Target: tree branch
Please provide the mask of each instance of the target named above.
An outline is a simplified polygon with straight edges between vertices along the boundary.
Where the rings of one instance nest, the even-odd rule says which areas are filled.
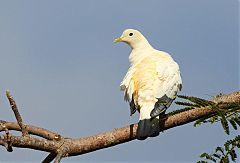
[[[28,134],[26,126],[23,124],[23,121],[19,112],[15,101],[12,96],[11,97],[10,91],[6,91],[6,95],[8,99],[13,112],[14,112],[14,114],[19,125],[21,129],[22,133],[23,136],[27,136]]]
[[[55,153],[51,152],[42,162],[43,163],[48,163],[55,159],[57,155],[57,153]]]
[[[81,138],[76,139],[63,137],[56,133],[42,128],[31,125],[23,124],[22,120],[19,121],[20,113],[18,117],[17,123],[13,122],[9,122],[0,120],[0,132],[8,131],[12,130],[25,132],[29,133],[30,136],[18,136],[10,135],[10,141],[12,147],[25,148],[29,148],[37,150],[49,152],[50,154],[45,158],[43,162],[45,163],[53,161],[55,159],[56,163],[60,161],[63,157],[80,155],[86,153],[113,146],[123,143],[131,141],[136,139],[136,134],[137,124],[132,124],[122,128],[114,129],[111,131],[92,136]],[[208,107],[200,107],[202,108],[197,108],[172,115],[168,115],[159,121],[162,130],[166,130],[175,127],[189,123],[194,121],[205,116],[217,114],[214,110]],[[229,94],[216,97],[212,99],[213,102],[226,104],[227,103],[236,103],[240,105],[240,91]],[[0,145],[5,146],[5,148],[9,141],[5,138],[7,134],[0,137]],[[24,129],[23,125],[25,125],[27,130],[23,131]]]

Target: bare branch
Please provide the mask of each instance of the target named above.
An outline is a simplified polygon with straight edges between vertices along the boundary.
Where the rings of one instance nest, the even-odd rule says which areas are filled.
[[[12,146],[11,136],[8,130],[8,129],[5,130],[6,136],[4,138],[6,141],[6,146],[5,146],[8,152],[12,152],[13,151]]]
[[[58,142],[42,139],[31,137],[21,136],[17,136],[11,135],[12,146],[15,147],[24,148],[28,148],[36,150],[44,151],[48,152],[52,152],[59,148],[59,143],[56,143]],[[1,136],[0,139],[0,145],[5,145],[1,143],[3,139],[3,143],[4,141],[4,140]]]
[[[59,163],[63,157],[63,154],[62,153],[58,153],[55,159],[54,163]]]
[[[46,129],[30,125],[26,125],[28,129],[29,134],[35,135],[49,140],[54,140],[61,139],[61,136],[57,133],[50,131]],[[9,130],[21,131],[21,129],[18,124],[18,123],[13,122],[9,122],[1,120],[0,119],[0,124],[4,124],[5,127]],[[0,125],[0,132],[5,130],[4,129],[3,126]]]
[[[55,159],[57,155],[57,153],[53,152],[52,152],[41,162],[44,163],[49,163]]]
[[[55,158],[55,162],[59,162],[63,157],[68,156],[74,156],[83,154],[117,145],[123,143],[131,141],[136,139],[136,134],[137,124],[133,124],[122,128],[115,129],[111,131],[96,135],[83,138],[74,139],[70,138],[62,137],[58,134],[48,130],[34,126],[30,125],[26,125],[29,134],[34,135],[41,137],[41,138],[36,137],[16,136],[11,135],[11,145],[14,147],[25,148],[29,148],[37,150],[49,152],[50,154],[44,159],[43,163],[47,163],[53,161]],[[213,109],[206,107],[200,107],[202,108],[197,108],[178,113],[173,115],[169,115],[159,121],[161,125],[162,130],[165,130],[192,122],[204,116],[213,115],[216,113]],[[232,103],[232,102],[240,104],[240,92],[235,92],[228,95],[223,95],[223,96],[214,98],[213,101],[216,102]],[[0,121],[0,132],[7,130],[5,129],[11,130],[22,131],[18,124],[14,122]],[[4,136],[0,136],[0,145],[6,146],[6,141]],[[221,101],[217,99],[221,97]]]
[[[17,121],[21,129],[22,133],[23,136],[27,136],[28,134],[26,126],[23,124],[23,121],[19,112],[15,101],[12,96],[11,97],[10,91],[6,91],[6,95],[9,101],[11,107],[13,111]]]
[[[12,152],[13,151],[12,147],[11,136],[9,132],[9,131],[4,124],[0,123],[0,125],[3,129],[4,130],[6,135],[4,137],[2,134],[1,140],[2,138],[2,143],[3,143],[8,152]]]

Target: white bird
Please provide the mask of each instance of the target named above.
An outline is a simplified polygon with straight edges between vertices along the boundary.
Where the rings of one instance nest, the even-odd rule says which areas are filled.
[[[126,75],[121,83],[120,87],[123,92],[124,90],[124,99],[129,102],[130,105],[131,115],[135,113],[138,109],[140,115],[137,132],[137,139],[141,140],[158,135],[160,130],[158,125],[154,127],[153,120],[161,115],[165,113],[166,110],[171,104],[176,97],[178,91],[180,91],[182,87],[182,82],[180,74],[179,66],[168,53],[154,49],[149,43],[145,37],[138,31],[133,29],[126,29],[119,38],[115,39],[114,42],[125,42],[130,46],[132,50],[130,54],[129,59],[131,65]]]

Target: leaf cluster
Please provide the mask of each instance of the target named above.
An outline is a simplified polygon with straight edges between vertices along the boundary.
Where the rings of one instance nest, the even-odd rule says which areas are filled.
[[[213,153],[209,154],[207,153],[203,153],[199,156],[205,160],[198,161],[197,163],[208,163],[208,161],[223,163],[229,163],[231,159],[231,161],[236,162],[237,156],[237,154],[236,149],[239,153],[240,145],[240,134],[233,139],[229,140],[224,143],[224,147],[220,147],[218,146]]]
[[[179,101],[175,102],[176,104],[181,105],[186,107],[185,109],[181,109],[180,111],[184,110],[187,108],[192,108],[190,109],[199,108],[204,108],[213,109],[215,112],[215,114],[205,116],[199,119],[194,123],[194,127],[196,127],[202,124],[206,123],[210,123],[212,124],[220,121],[223,128],[226,134],[230,135],[229,124],[236,130],[240,127],[240,114],[239,116],[240,109],[240,105],[237,103],[230,103],[232,104],[226,103],[216,103],[211,101],[196,97],[192,96],[187,96],[179,95],[178,97],[182,99],[187,100],[187,102],[181,102]]]
[[[213,109],[215,112],[211,115],[205,116],[195,121],[194,126],[195,127],[206,123],[211,124],[218,122],[221,122],[221,124],[223,128],[225,133],[228,135],[230,134],[230,129],[229,124],[232,124],[231,125],[234,130],[238,130],[240,126],[240,117],[239,113],[240,111],[240,107],[239,103],[216,103],[211,101],[196,97],[179,95],[178,97],[185,100],[184,102],[177,101],[176,104],[181,105],[187,107],[184,109],[189,108],[193,109],[196,108],[204,108]],[[206,153],[202,153],[200,156],[203,160],[196,162],[199,163],[208,163],[208,161],[223,163],[229,163],[230,159],[234,162],[236,161],[237,157],[236,148],[238,152],[240,148],[240,134],[233,139],[229,140],[224,143],[224,147],[217,147],[214,152],[210,154]]]

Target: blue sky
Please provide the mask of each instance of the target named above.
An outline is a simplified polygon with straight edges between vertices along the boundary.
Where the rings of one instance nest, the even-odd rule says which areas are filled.
[[[135,0],[129,1],[125,0],[117,1],[104,0],[100,1],[55,0],[49,1],[45,0],[39,1],[33,0],[9,1],[0,0],[0,119],[15,121],[13,114],[10,109],[5,96],[5,90],[10,89],[17,102],[25,122],[40,126],[60,133],[65,136],[80,137],[91,135],[127,125],[138,121],[138,114],[130,118],[128,104],[123,99],[123,95],[119,89],[119,85],[129,66],[128,59],[130,48],[124,44],[113,45],[112,40],[120,35],[125,28],[134,28],[141,31],[155,48],[161,50],[169,52],[180,65],[183,81],[183,90],[181,94],[191,95],[208,98],[220,93],[229,93],[239,89],[239,47],[238,0],[203,0],[199,1],[185,0],[170,0],[166,1],[160,0],[139,1]],[[80,156],[66,159],[62,162],[119,162],[128,161],[137,162],[193,162],[197,160],[200,153],[212,151],[216,146],[222,144],[227,139],[219,125],[209,125],[193,128],[193,124],[189,124],[166,131],[156,138],[152,138],[145,141],[134,141]],[[4,162],[13,161],[34,161],[38,162],[45,157],[47,153],[15,148],[13,153],[7,153],[4,148],[0,148],[0,161]],[[169,110],[176,110],[180,106],[172,105]]]

